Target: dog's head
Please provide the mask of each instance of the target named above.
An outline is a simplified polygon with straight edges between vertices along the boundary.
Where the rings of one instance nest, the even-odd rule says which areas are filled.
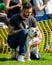
[[[30,29],[29,27],[28,34],[29,36],[33,38],[33,37],[37,37],[37,32],[36,28],[31,27]]]

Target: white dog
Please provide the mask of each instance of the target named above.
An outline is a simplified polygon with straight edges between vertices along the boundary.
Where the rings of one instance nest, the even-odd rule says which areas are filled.
[[[34,42],[38,40],[38,41],[41,40],[42,37],[40,35],[40,39],[38,36],[40,32],[38,31],[36,30],[38,29],[31,27],[33,28],[29,28],[27,37],[26,42],[26,48],[27,46],[26,50],[26,54],[24,58],[20,58],[22,57],[18,58],[18,52],[16,55],[17,60],[18,59],[21,61],[25,60],[23,59],[25,58],[30,61],[31,59],[30,58],[30,54],[31,48],[30,50],[31,44],[32,46]],[[36,49],[37,51],[36,56],[38,59],[38,43],[37,46],[32,49]],[[18,48],[17,46],[16,51],[19,52],[19,47]],[[15,54],[12,54],[12,58],[13,56],[14,58]]]
[[[31,44],[32,46],[34,42],[40,39],[38,37],[39,31],[38,33],[37,29],[32,27],[32,29],[31,27],[28,31],[28,33],[26,41],[27,52],[26,55],[28,60],[30,61],[31,60],[30,57],[30,50]],[[36,48],[37,53],[36,54],[37,59],[38,57],[38,43],[36,47],[33,48]]]

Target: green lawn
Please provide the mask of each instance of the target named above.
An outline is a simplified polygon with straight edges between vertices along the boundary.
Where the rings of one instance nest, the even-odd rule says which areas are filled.
[[[50,53],[41,53],[42,55],[42,59],[40,60],[34,60],[30,61],[20,62],[15,60],[11,60],[10,58],[10,54],[0,54],[0,65],[52,65],[52,54]]]

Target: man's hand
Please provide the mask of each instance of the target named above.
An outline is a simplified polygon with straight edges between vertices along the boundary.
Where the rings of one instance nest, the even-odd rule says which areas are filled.
[[[10,25],[8,25],[8,34],[10,35],[14,34],[14,27]]]
[[[11,35],[12,35],[20,31],[21,31],[21,29],[19,30],[14,30],[14,27],[10,25],[8,25],[8,34]]]

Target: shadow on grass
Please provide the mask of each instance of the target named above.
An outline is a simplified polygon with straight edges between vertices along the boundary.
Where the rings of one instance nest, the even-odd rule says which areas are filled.
[[[17,59],[5,58],[0,58],[0,61],[6,61],[17,60]],[[43,61],[48,59],[46,58],[42,58],[39,60],[43,60]],[[35,60],[36,60],[36,59],[35,58]]]
[[[0,58],[0,61],[8,61],[8,59],[6,58]]]
[[[51,61],[52,59],[50,58],[44,57],[40,60],[44,61],[48,61],[46,60]]]
[[[8,61],[15,60],[17,59],[13,59],[9,58],[11,59],[7,58],[0,58],[0,61]]]
[[[44,60],[42,61],[47,60],[47,58],[43,58],[40,60]]]
[[[12,59],[4,58],[0,58],[0,61],[8,61]]]

